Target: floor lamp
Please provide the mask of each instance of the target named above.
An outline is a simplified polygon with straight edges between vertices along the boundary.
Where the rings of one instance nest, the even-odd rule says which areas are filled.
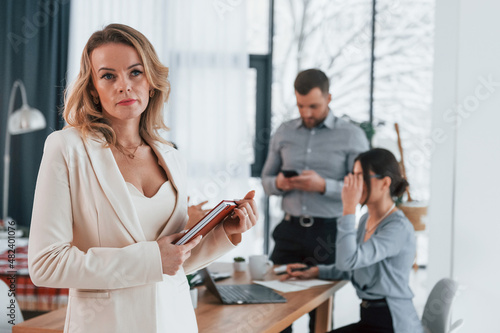
[[[21,80],[16,80],[13,85],[10,96],[8,110],[5,133],[4,167],[3,202],[3,217],[4,225],[7,225],[9,219],[8,214],[9,177],[10,161],[10,139],[11,135],[23,134],[39,130],[46,127],[46,122],[44,116],[39,110],[32,108],[28,105],[25,87]],[[14,105],[17,88],[20,88],[22,99],[22,104],[21,108],[14,111]]]

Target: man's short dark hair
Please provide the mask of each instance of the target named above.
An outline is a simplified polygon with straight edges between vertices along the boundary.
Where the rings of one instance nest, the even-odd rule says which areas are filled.
[[[295,80],[294,87],[297,92],[301,95],[307,95],[311,90],[318,87],[325,96],[329,93],[329,80],[325,73],[318,69],[309,69],[300,72],[297,76]]]

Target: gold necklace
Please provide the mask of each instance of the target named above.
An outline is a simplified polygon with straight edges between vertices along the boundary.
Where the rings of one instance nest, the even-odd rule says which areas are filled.
[[[374,226],[372,226],[369,230],[368,227],[368,222],[365,228],[365,235],[369,234],[374,231],[374,230],[389,214],[395,207],[396,205],[394,202],[393,204],[389,209],[384,215],[383,217],[376,222]]]
[[[144,142],[144,141],[141,140],[141,143],[134,148],[132,153],[127,149],[130,149],[120,145],[117,145],[118,150],[125,156],[131,159],[135,159],[135,155],[139,147],[143,146]]]

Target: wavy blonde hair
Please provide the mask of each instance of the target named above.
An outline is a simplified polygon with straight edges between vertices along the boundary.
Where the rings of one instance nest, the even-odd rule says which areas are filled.
[[[133,47],[138,53],[142,61],[148,83],[152,86],[154,94],[150,99],[145,111],[141,115],[139,130],[141,137],[155,141],[169,143],[159,135],[159,130],[169,130],[164,122],[162,112],[163,104],[167,102],[170,94],[170,85],[168,79],[169,69],[162,65],[152,45],[144,35],[131,27],[121,24],[110,24],[102,30],[94,32],[86,44],[82,54],[80,71],[77,78],[71,87],[65,92],[65,104],[63,116],[69,126],[79,129],[85,139],[90,134],[102,133],[108,145],[117,146],[116,134],[103,115],[100,103],[94,105],[91,93],[93,88],[92,75],[91,53],[97,48],[107,43],[119,43]]]

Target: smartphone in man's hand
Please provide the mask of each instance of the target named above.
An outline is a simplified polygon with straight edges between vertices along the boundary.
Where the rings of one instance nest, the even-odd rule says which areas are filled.
[[[288,178],[292,177],[297,176],[300,174],[295,170],[281,170],[282,174],[283,172],[284,177]]]

